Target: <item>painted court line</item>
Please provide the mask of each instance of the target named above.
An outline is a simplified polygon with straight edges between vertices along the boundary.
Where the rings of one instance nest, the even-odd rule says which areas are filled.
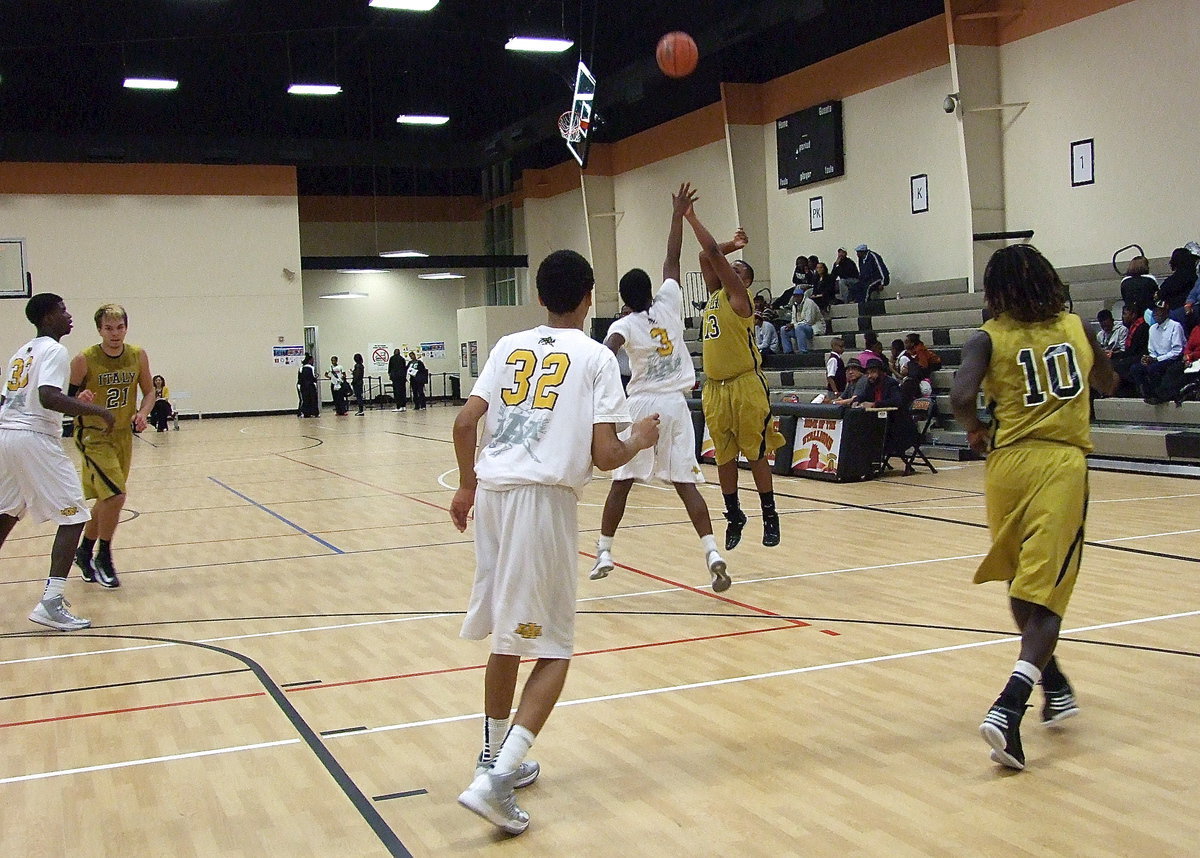
[[[208,479],[242,499],[317,542],[337,554],[344,554],[342,550],[311,532],[258,502],[245,495],[214,477],[209,475]]]
[[[558,702],[558,708],[632,698],[818,672],[827,670],[893,661],[1015,642],[1020,639],[1013,635],[996,639],[802,667],[729,678],[625,692]],[[0,779],[0,785],[77,774],[244,751],[300,743],[299,738],[208,750],[24,775]],[[481,718],[483,714],[477,712],[377,727],[331,737],[330,741],[350,737],[459,722]],[[1062,631],[1062,635],[1067,635],[1195,616],[1200,615],[1200,610],[1086,626]]]

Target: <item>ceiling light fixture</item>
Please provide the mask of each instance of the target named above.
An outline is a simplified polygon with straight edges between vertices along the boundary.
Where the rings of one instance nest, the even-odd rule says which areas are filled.
[[[449,116],[439,115],[401,114],[397,116],[396,123],[404,124],[438,126],[446,124],[449,120]]]
[[[349,291],[348,291],[319,295],[320,299],[344,299],[365,298],[369,297],[368,293]]]
[[[149,90],[176,90],[180,82],[176,79],[162,78],[125,77],[123,85],[125,88]]]
[[[345,268],[341,269],[337,269],[337,273],[342,274],[381,274],[388,273],[386,269],[368,268]]]
[[[465,279],[465,275],[447,272],[440,272],[438,273],[425,273],[417,275],[419,279],[434,280]]]
[[[383,9],[413,11],[430,11],[438,4],[439,0],[370,0],[369,6]]]
[[[289,86],[288,90],[288,94],[301,95],[328,96],[342,93],[341,85],[333,84],[301,83],[294,83]]]
[[[573,46],[573,41],[565,39],[548,38],[521,36],[512,36],[505,46],[506,50],[530,52],[551,53],[561,53]]]
[[[380,252],[380,257],[391,258],[423,258],[428,256],[428,254],[415,250],[400,250],[398,251],[388,251]]]

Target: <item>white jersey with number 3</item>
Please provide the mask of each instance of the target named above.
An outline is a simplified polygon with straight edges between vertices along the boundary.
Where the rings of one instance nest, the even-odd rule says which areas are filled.
[[[488,402],[484,433],[475,467],[480,486],[498,491],[525,484],[560,485],[578,492],[592,479],[592,433],[594,424],[614,423],[618,432],[630,422],[629,412],[616,361],[611,351],[576,328],[553,328],[545,325],[502,338],[492,350],[471,393]]]
[[[631,372],[628,394],[681,392],[686,393],[694,387],[696,378],[693,362],[684,342],[684,327],[682,317],[682,289],[675,279],[667,279],[662,285],[647,311],[631,313],[613,322],[609,329],[609,334],[618,333],[624,338],[624,349],[629,357]]]
[[[57,438],[62,436],[62,413],[43,408],[38,391],[41,386],[50,386],[66,392],[69,372],[69,356],[65,347],[51,337],[41,336],[30,341],[20,348],[10,359],[5,377],[4,402],[0,410],[0,428],[33,430]]]

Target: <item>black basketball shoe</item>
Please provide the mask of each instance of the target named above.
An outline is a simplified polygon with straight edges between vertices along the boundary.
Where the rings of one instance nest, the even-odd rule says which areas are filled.
[[[733,550],[739,543],[741,539],[743,529],[747,521],[747,517],[741,509],[737,509],[732,512],[728,511],[723,514],[728,523],[726,532],[725,545],[726,550]]]
[[[1016,711],[994,704],[988,712],[979,728],[980,734],[992,748],[991,760],[1011,768],[1021,771],[1025,766],[1025,757],[1022,748],[1019,729],[1024,710]]]
[[[86,582],[94,582],[96,578],[96,571],[94,567],[91,553],[80,546],[75,553],[75,565],[79,567],[82,579]]]

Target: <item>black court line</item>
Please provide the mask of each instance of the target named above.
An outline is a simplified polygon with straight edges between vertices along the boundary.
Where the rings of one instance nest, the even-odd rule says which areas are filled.
[[[416,789],[407,791],[377,796],[373,797],[373,801],[382,801],[428,794],[427,789]]]
[[[441,438],[419,435],[408,433],[399,432],[392,430],[384,430],[386,434],[390,434],[422,440],[438,442],[439,443],[453,444],[453,440]]]
[[[209,644],[179,639],[139,635],[95,634],[88,631],[71,632],[70,638],[94,638],[116,640],[133,640],[189,646],[223,654],[239,661],[253,672],[265,690],[288,719],[300,737],[322,764],[390,854],[396,858],[412,858],[412,856],[366,796],[300,714],[281,688],[258,662],[237,651]],[[52,634],[30,633],[22,636],[49,639],[65,639]]]
[[[364,724],[359,726],[322,731],[319,733],[323,737],[330,737],[365,731],[368,729]]]
[[[158,683],[235,674],[247,672],[246,668],[234,669],[157,678],[59,689],[6,696],[0,697],[0,701],[4,701],[106,689],[154,684]]]
[[[987,524],[929,515],[877,506],[859,504],[843,501],[823,500],[801,495],[795,495],[776,491],[775,496],[810,502],[843,507],[947,524],[952,524],[979,529],[987,530]],[[1191,563],[1200,563],[1200,558],[1115,545],[1109,543],[1084,540],[1084,544],[1090,547],[1122,551],[1135,554],[1183,561]]]
[[[289,688],[306,686],[318,684],[321,684],[322,680],[316,679],[308,680],[280,684],[282,688]]]

